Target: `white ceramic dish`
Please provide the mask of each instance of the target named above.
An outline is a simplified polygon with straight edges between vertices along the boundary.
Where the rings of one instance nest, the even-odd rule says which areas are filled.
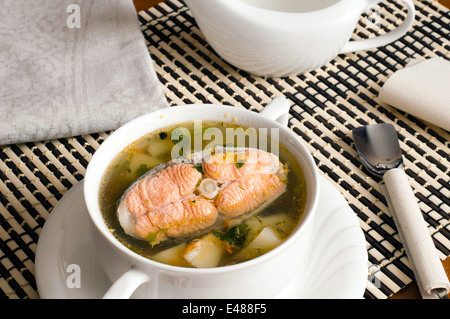
[[[368,12],[369,16],[365,23],[375,30],[380,28],[377,22],[370,21],[383,16],[368,11],[382,0],[323,0],[319,1],[279,0],[275,1],[259,0],[216,0],[213,5],[203,0],[185,0],[186,4],[192,12],[200,29],[208,42],[221,57],[233,65],[256,75],[269,76],[283,76],[299,74],[317,68],[333,59],[337,54],[365,50],[386,45],[398,39],[408,31],[414,21],[415,9],[413,0],[402,0],[409,9],[406,18],[397,28],[385,34],[357,41],[349,41],[362,12]]]
[[[277,298],[362,298],[367,283],[367,259],[366,242],[356,216],[343,197],[333,185],[321,176],[320,181],[320,196],[316,219],[313,225],[312,243],[316,249],[311,252],[305,275],[301,279],[293,278],[292,283],[279,294]],[[53,210],[45,224],[40,236],[36,252],[35,269],[38,292],[42,299],[54,299],[101,298],[112,284],[99,264],[93,248],[90,227],[90,220],[84,202],[83,181],[72,187]],[[77,271],[79,271],[79,287],[69,288],[77,284]]]
[[[175,106],[143,115],[117,129],[96,151],[87,168],[84,180],[84,199],[92,222],[93,244],[105,272],[114,283],[103,298],[129,298],[139,287],[143,298],[189,298],[196,299],[209,298],[239,299],[250,295],[256,298],[273,298],[291,283],[293,277],[305,273],[301,270],[306,266],[310,237],[319,197],[318,172],[315,162],[310,153],[299,137],[286,126],[290,104],[284,97],[280,96],[275,98],[258,113],[237,107],[215,104],[195,104]],[[100,189],[104,182],[104,177],[110,164],[123,149],[146,134],[175,125],[194,122],[199,125],[202,121],[219,123],[225,121],[260,133],[261,143],[255,143],[254,147],[267,147],[266,141],[270,139],[271,153],[277,154],[279,148],[284,147],[301,167],[307,191],[305,195],[305,205],[301,220],[286,239],[279,245],[265,254],[247,261],[221,267],[199,268],[176,267],[171,265],[157,262],[137,254],[118,241],[106,224],[99,205]],[[223,144],[235,140],[233,132],[224,133],[213,137],[215,143]],[[211,141],[206,130],[199,139]]]

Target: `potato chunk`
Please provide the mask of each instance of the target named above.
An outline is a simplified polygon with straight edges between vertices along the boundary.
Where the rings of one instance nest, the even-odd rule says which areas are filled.
[[[261,250],[271,249],[275,247],[281,243],[281,239],[278,236],[276,232],[273,228],[269,226],[270,227],[264,227],[260,233],[258,235],[246,248],[247,249],[263,249]]]
[[[187,244],[183,243],[178,245],[164,250],[152,256],[152,260],[163,263],[178,266],[185,266],[183,267],[189,266],[182,256],[182,254],[187,246],[185,245]]]
[[[193,266],[199,268],[206,268],[217,267],[225,251],[221,242],[214,234],[209,234],[189,244],[186,248],[186,252],[184,258]]]
[[[245,247],[241,251],[235,255],[236,260],[243,261],[251,259],[259,256],[269,251],[279,245],[282,241],[277,234],[277,232],[270,226],[263,228],[257,236]]]

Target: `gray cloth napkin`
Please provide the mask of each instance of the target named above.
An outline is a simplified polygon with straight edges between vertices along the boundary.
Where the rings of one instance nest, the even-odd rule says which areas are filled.
[[[143,37],[132,0],[2,0],[0,7],[0,119],[0,145],[23,142],[45,140],[116,129],[121,125],[140,115],[168,106]]]

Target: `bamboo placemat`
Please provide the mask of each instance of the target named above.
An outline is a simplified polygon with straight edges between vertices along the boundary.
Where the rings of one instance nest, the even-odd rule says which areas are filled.
[[[406,170],[441,259],[450,256],[450,134],[380,102],[377,96],[381,87],[389,76],[413,58],[440,56],[450,60],[450,11],[435,1],[415,1],[417,13],[415,22],[408,34],[392,44],[376,49],[338,56],[328,64],[299,76],[280,78],[265,78],[250,75],[224,62],[207,43],[185,4],[179,0],[171,0],[141,12],[138,16],[157,73],[165,94],[171,105],[195,103],[219,103],[259,111],[275,96],[285,95],[291,103],[289,126],[305,143],[311,152],[321,173],[341,191],[359,220],[367,242],[369,274],[364,298],[386,298],[413,281],[413,274],[380,188],[381,180],[373,179],[362,166],[355,151],[351,134],[353,128],[367,124],[385,122],[394,124],[399,134]],[[0,298],[38,298],[34,269],[36,247],[40,232],[53,208],[68,190],[83,178],[90,158],[110,132],[70,138],[0,147]],[[381,3],[375,10],[361,18],[352,39],[365,38],[391,30],[401,23],[406,14],[400,1],[390,0]]]

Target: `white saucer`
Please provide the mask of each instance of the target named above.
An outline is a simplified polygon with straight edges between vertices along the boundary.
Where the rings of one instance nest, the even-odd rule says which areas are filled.
[[[362,298],[366,285],[368,275],[366,241],[355,214],[339,191],[322,176],[320,182],[321,197],[314,225],[312,242],[316,246],[310,257],[307,273],[304,280],[295,279],[277,298]],[[79,182],[69,190],[53,210],[45,224],[38,241],[35,264],[35,271],[38,291],[42,299],[64,298],[101,298],[111,284],[97,261],[92,247],[88,214],[84,203],[83,182]],[[77,281],[73,279],[78,275],[81,284],[76,288]],[[80,268],[72,268],[68,265],[76,265]]]

